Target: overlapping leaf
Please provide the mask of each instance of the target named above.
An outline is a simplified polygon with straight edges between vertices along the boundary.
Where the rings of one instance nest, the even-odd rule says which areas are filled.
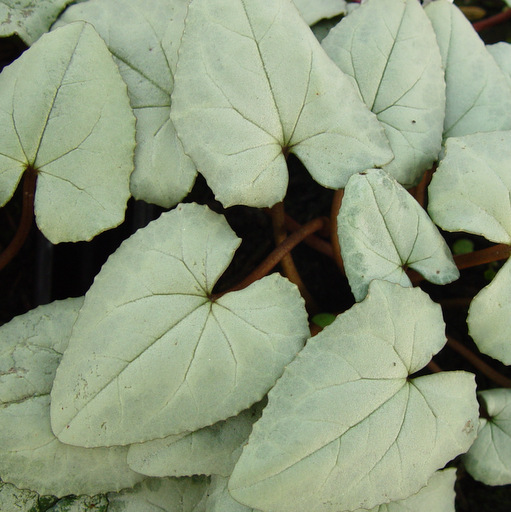
[[[322,19],[334,17],[346,13],[346,0],[292,0],[300,12],[305,21],[310,25],[312,25]]]
[[[409,267],[420,273],[431,282],[438,284],[445,284],[459,278],[459,273],[446,243],[426,213],[408,192],[382,170],[369,170],[351,177],[346,187],[342,205],[338,218],[338,230],[341,249],[346,272],[352,291],[358,302],[364,298],[371,280],[381,279],[407,286],[412,285],[404,269]]]
[[[487,45],[486,48],[493,57],[501,69],[504,73],[509,79],[511,85],[511,43],[504,42],[500,42],[492,45]]]
[[[223,477],[216,475],[212,475],[211,481],[205,501],[205,512],[260,512],[250,507],[247,507],[234,500],[228,491],[227,484],[228,486],[228,478]]]
[[[383,127],[396,158],[383,168],[405,186],[413,186],[437,158],[441,147],[445,107],[445,84],[440,53],[431,24],[417,0],[369,0],[358,9],[339,23],[322,42],[323,47],[341,70],[353,78],[366,104],[376,114]]]
[[[99,446],[141,442],[184,432],[190,432],[237,414],[261,399],[300,349],[308,335],[307,316],[302,299],[295,286],[277,274],[270,275],[240,291],[228,293],[215,300],[210,299],[215,282],[228,265],[239,242],[223,217],[202,206],[187,203],[165,214],[122,244],[103,267],[87,295],[56,377],[52,392],[52,427],[62,441],[85,446]]]
[[[481,417],[477,438],[471,448],[463,457],[464,464],[468,472],[476,479],[488,485],[506,485],[511,484],[511,389],[492,389],[479,392],[478,396],[490,418]]]
[[[3,346],[0,356],[0,460],[0,476],[3,480],[39,493],[61,496],[69,494],[93,494],[115,490],[134,485],[145,477],[130,470],[127,464],[127,448],[122,447],[87,449],[66,445],[57,440],[50,427],[50,388],[62,351],[66,347],[71,327],[76,318],[83,299],[69,299],[35,309],[3,326],[0,331]]]
[[[469,328],[469,333],[476,343],[480,351],[510,366],[511,363],[511,260],[508,260],[493,279],[491,283],[482,289],[473,299],[470,306],[467,321]]]
[[[108,512],[206,512],[203,506],[202,498],[208,488],[207,481],[203,478],[184,478],[180,479],[168,478],[154,479],[145,480],[131,489],[127,489],[119,493],[108,493]]]
[[[127,84],[132,107],[137,118],[137,145],[135,153],[135,170],[131,177],[131,191],[135,198],[167,207],[177,204],[190,190],[195,180],[196,170],[191,160],[185,155],[170,118],[171,101],[170,97],[174,84],[173,80],[177,59],[177,53],[184,26],[188,0],[157,0],[149,3],[139,0],[90,0],[84,3],[72,6],[65,11],[56,26],[78,20],[83,20],[93,24],[113,55],[123,78]]]
[[[144,443],[131,445],[128,454],[128,464],[135,471],[142,474],[152,476],[164,476],[221,475],[226,477],[230,475],[241,453],[242,446],[251,432],[253,423],[260,417],[262,410],[262,404],[256,404],[252,408],[224,421],[188,434],[181,434],[151,441]]]
[[[444,126],[444,138],[461,136],[479,132],[488,132],[511,129],[511,117],[508,113],[511,109],[511,88],[506,77],[493,58],[486,49],[484,44],[466,18],[456,6],[445,0],[438,0],[426,6],[425,11],[433,24],[445,69],[446,91],[446,112]]]
[[[28,45],[32,45],[38,38],[46,32],[66,5],[73,0],[0,0],[0,37],[10,36],[16,34]]]
[[[135,120],[130,107],[125,85],[104,43],[91,26],[83,23],[76,23],[45,35],[12,64],[3,70],[0,76],[0,204],[4,204],[12,195],[24,171],[30,166],[38,171],[35,210],[37,224],[46,237],[53,242],[88,240],[100,232],[120,224],[123,220],[127,201],[129,197],[129,178],[133,168]]]
[[[243,204],[254,206],[271,206],[284,197],[288,181],[286,155],[290,151],[299,157],[316,181],[327,187],[343,187],[352,173],[376,166],[381,166],[393,158],[381,125],[360,99],[349,80],[329,59],[292,3],[287,0],[252,0],[193,0],[190,5],[178,61],[171,115],[185,150],[195,162],[216,196],[224,205]]]
[[[366,509],[410,496],[425,485],[434,472],[455,456],[466,451],[475,438],[478,412],[473,375],[463,372],[448,372],[409,379],[409,375],[421,369],[445,343],[444,327],[440,308],[422,291],[381,281],[373,281],[366,299],[339,317],[318,335],[310,340],[270,392],[262,418],[257,422],[230,479],[229,490],[237,501],[257,509],[302,512],[335,512],[362,508]]]

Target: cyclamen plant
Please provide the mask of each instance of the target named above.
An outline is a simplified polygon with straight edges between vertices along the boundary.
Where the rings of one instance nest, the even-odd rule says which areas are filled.
[[[486,47],[459,9],[446,0],[423,6],[416,0],[370,0],[357,7],[341,1],[239,0],[90,0],[66,7],[67,1],[0,2],[8,20],[1,25],[2,34],[17,32],[31,47],[0,74],[0,204],[8,202],[23,177],[27,220],[34,210],[38,228],[53,243],[86,240],[122,223],[130,195],[169,210],[121,244],[104,265],[86,295],[41,306],[0,327],[0,510],[64,510],[70,503],[37,497],[78,495],[72,510],[200,512],[243,512],[454,511],[455,466],[462,463],[474,478],[491,485],[511,484],[511,395],[507,378],[494,372],[498,387],[477,392],[473,373],[441,370],[432,359],[447,343],[442,308],[417,286],[423,279],[440,286],[457,280],[460,268],[509,258],[511,242],[511,51],[508,43]],[[241,242],[222,214],[186,200],[199,172],[224,208],[235,205],[269,209],[278,247],[247,276],[225,291],[215,287]],[[506,261],[491,283],[471,301],[468,328],[480,351],[511,365],[511,264]],[[303,240],[333,257],[346,276],[356,303],[344,312],[316,317],[324,329],[310,322],[315,306],[288,252]],[[301,161],[317,184],[335,190],[331,219],[316,218],[299,227],[284,212],[291,153]],[[497,245],[454,258],[438,227],[482,236]],[[21,234],[0,257],[4,267],[23,243]],[[319,20],[344,15],[330,30]],[[280,260],[284,275],[271,272]],[[331,243],[317,236],[328,229]]]

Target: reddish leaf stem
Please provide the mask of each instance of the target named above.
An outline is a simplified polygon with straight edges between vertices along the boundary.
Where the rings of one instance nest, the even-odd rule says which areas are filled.
[[[16,233],[10,244],[7,247],[0,255],[0,271],[18,254],[29,234],[32,226],[34,214],[34,201],[37,176],[37,170],[29,166],[24,173],[22,210],[20,222]]]
[[[302,226],[302,227],[288,237],[268,255],[268,257],[245,278],[239,283],[228,291],[237,291],[245,288],[254,282],[268,274],[281,260],[286,255],[297,245],[310,235],[324,228],[326,221],[322,218],[316,218]],[[213,301],[224,293],[212,297]]]
[[[330,243],[329,243],[318,236],[310,235],[303,241],[313,249],[333,259],[334,257],[334,252]],[[297,231],[303,226],[293,219],[293,218],[286,214],[285,219],[285,226],[288,231],[293,232]],[[327,225],[326,230],[329,234],[329,228]],[[327,220],[325,217],[325,224],[328,224]]]
[[[475,31],[480,32],[484,30],[505,22],[511,19],[511,8],[493,16],[487,18],[483,20],[473,23],[473,27]]]
[[[496,261],[509,258],[511,254],[511,246],[503,244],[499,244],[488,248],[465,254],[462,254],[454,256],[454,260],[459,270],[489,263]]]
[[[507,388],[511,388],[511,380],[501,374],[483,361],[469,349],[457,340],[447,335],[447,346],[448,346],[457,352],[468,361],[476,368],[499,386]]]
[[[336,263],[342,272],[345,273],[343,261],[342,259],[340,245],[338,235],[338,229],[337,218],[339,213],[343,198],[344,194],[344,189],[339,189],[335,191],[334,196],[332,201],[330,219],[330,237],[331,243],[333,250],[334,259]]]

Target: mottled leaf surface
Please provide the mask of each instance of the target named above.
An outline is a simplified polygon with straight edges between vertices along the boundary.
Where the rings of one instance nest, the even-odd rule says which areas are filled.
[[[4,37],[16,34],[28,45],[32,45],[38,38],[46,32],[66,5],[73,0],[0,0],[0,37]]]
[[[453,4],[445,0],[437,0],[429,4],[425,10],[432,23],[440,49],[445,70],[446,92],[446,110],[444,126],[444,138],[467,135],[472,133],[511,129],[511,117],[508,113],[511,109],[511,88],[506,77],[486,48],[482,41],[462,12]]]
[[[445,343],[444,326],[440,307],[419,289],[405,288],[383,281],[373,281],[365,300],[341,315],[329,326],[309,341],[269,393],[267,406],[256,424],[230,479],[229,490],[237,501],[257,509],[302,512],[331,512],[372,508],[380,504],[405,498],[419,491],[435,472],[455,456],[468,450],[475,437],[478,414],[474,376],[465,372],[446,372],[409,379],[409,375],[421,369]]]
[[[165,214],[124,242],[103,267],[86,296],[52,389],[52,426],[62,441],[85,446],[115,445],[146,441],[184,432],[190,432],[237,414],[262,398],[301,348],[309,332],[304,302],[295,286],[277,274],[272,274],[239,291],[227,293],[215,300],[210,299],[215,282],[229,264],[240,242],[223,217],[198,204],[184,204]]]
[[[252,508],[245,506],[233,499],[229,492],[227,487],[228,483],[228,478],[222,477],[217,475],[213,475],[208,490],[207,496],[205,500],[205,512],[260,512]]]
[[[6,342],[7,349],[0,354],[0,395],[2,399],[0,406],[0,478],[21,488],[30,489],[39,493],[60,496],[71,494],[94,494],[116,490],[133,485],[145,477],[130,470],[127,464],[127,448],[122,447],[87,449],[62,444],[54,435],[50,426],[50,386],[59,360],[68,340],[70,327],[76,319],[82,299],[70,299],[37,308],[13,320],[0,328],[0,339]],[[18,334],[19,345],[12,349],[12,341],[15,330]]]
[[[56,26],[79,20],[83,20],[93,24],[111,52],[123,78],[126,82],[132,107],[137,119],[136,133],[135,170],[131,177],[131,191],[135,198],[160,205],[168,208],[178,203],[190,190],[195,180],[196,170],[191,160],[185,155],[170,118],[171,101],[178,50],[184,26],[188,0],[156,0],[148,3],[140,0],[90,0],[84,3],[72,6],[65,11]]]
[[[480,351],[502,362],[507,365],[511,365],[511,260],[507,260],[503,267],[499,270],[493,280],[476,295],[470,305],[467,321],[470,335],[474,340]]]
[[[31,512],[38,511],[38,494],[29,490],[21,490],[11,484],[0,482],[0,510],[4,511],[23,512]]]
[[[205,512],[202,499],[209,486],[205,478],[184,478],[180,479],[168,478],[149,478],[138,484],[132,489],[127,489],[117,493],[108,494],[109,505],[108,512]]]
[[[376,115],[383,125],[395,157],[384,169],[406,187],[414,185],[437,158],[441,147],[445,108],[445,84],[440,53],[432,27],[418,0],[367,0],[361,7],[341,21],[322,42],[323,47],[338,66],[353,79],[367,105]]]
[[[238,415],[188,434],[172,436],[143,443],[131,445],[128,454],[128,463],[133,470],[139,473],[150,476],[165,476],[220,475],[227,477],[231,474],[235,464],[241,454],[242,445],[246,442],[252,429],[253,424],[260,417],[262,410],[262,404],[256,404],[251,408],[242,412]]]
[[[381,125],[361,100],[349,80],[328,57],[290,0],[252,0],[193,0],[190,5],[177,66],[171,116],[185,149],[205,177],[216,196],[225,205],[242,204],[261,207],[273,205],[284,197],[288,181],[286,154],[291,151],[301,160],[316,181],[327,187],[343,187],[354,172],[385,164],[393,158]]]
[[[405,269],[409,267],[420,273],[429,281],[438,284],[445,284],[459,278],[459,273],[446,243],[427,214],[412,196],[390,176],[381,170],[369,170],[352,176],[346,186],[341,209],[338,218],[338,233],[346,273],[353,293],[357,301],[362,300],[366,294],[370,281],[374,279],[382,279],[405,286],[412,286]]]
[[[449,231],[463,231],[483,236],[493,242],[511,244],[511,130],[491,133],[481,133],[449,139],[446,143],[445,156],[441,161],[428,189],[429,202],[428,211],[433,221],[443,229]]]
[[[127,201],[130,196],[129,178],[133,168],[133,159],[135,123],[124,84],[107,48],[92,26],[82,23],[75,23],[41,37],[32,47],[0,73],[0,206],[12,196],[23,173],[28,166],[38,170],[35,200],[35,214],[38,227],[51,242],[89,240],[98,233],[116,226],[123,221]]]
[[[511,484],[511,389],[492,389],[479,392],[478,397],[490,418],[481,418],[477,438],[471,448],[463,457],[464,465],[472,477],[488,485],[506,485]]]
[[[455,512],[455,493],[454,486],[456,479],[456,467],[435,472],[426,485],[419,492],[405,499],[378,506],[368,512]],[[366,509],[360,509],[355,512],[367,512]]]

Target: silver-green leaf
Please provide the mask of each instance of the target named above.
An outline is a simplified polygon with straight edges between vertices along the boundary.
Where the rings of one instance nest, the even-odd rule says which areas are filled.
[[[294,153],[305,165],[315,180],[326,187],[343,187],[352,173],[385,164],[393,158],[381,125],[361,100],[349,80],[328,57],[302,18],[291,0],[234,0],[193,0],[190,4],[176,72],[171,117],[186,151],[194,161],[218,199],[225,205],[242,204],[261,207],[273,205],[284,197],[288,181],[286,158],[288,152]]]
[[[419,491],[435,472],[455,456],[468,450],[475,437],[478,414],[474,376],[465,372],[447,372],[410,379],[409,375],[422,368],[445,343],[444,326],[440,307],[419,289],[405,288],[383,281],[372,281],[366,299],[338,317],[333,323],[309,341],[269,393],[267,406],[256,424],[230,479],[229,490],[234,498],[247,506],[266,511],[293,512],[333,512],[372,508],[380,504],[405,498]]]
[[[261,400],[302,346],[309,333],[304,302],[295,286],[277,274],[272,274],[239,291],[231,292],[212,300],[211,295],[216,281],[229,264],[240,242],[223,217],[198,204],[183,204],[132,235],[107,261],[88,292],[57,374],[52,391],[52,423],[54,431],[63,442],[84,446],[104,446],[142,442],[184,432],[190,432],[233,416]]]

